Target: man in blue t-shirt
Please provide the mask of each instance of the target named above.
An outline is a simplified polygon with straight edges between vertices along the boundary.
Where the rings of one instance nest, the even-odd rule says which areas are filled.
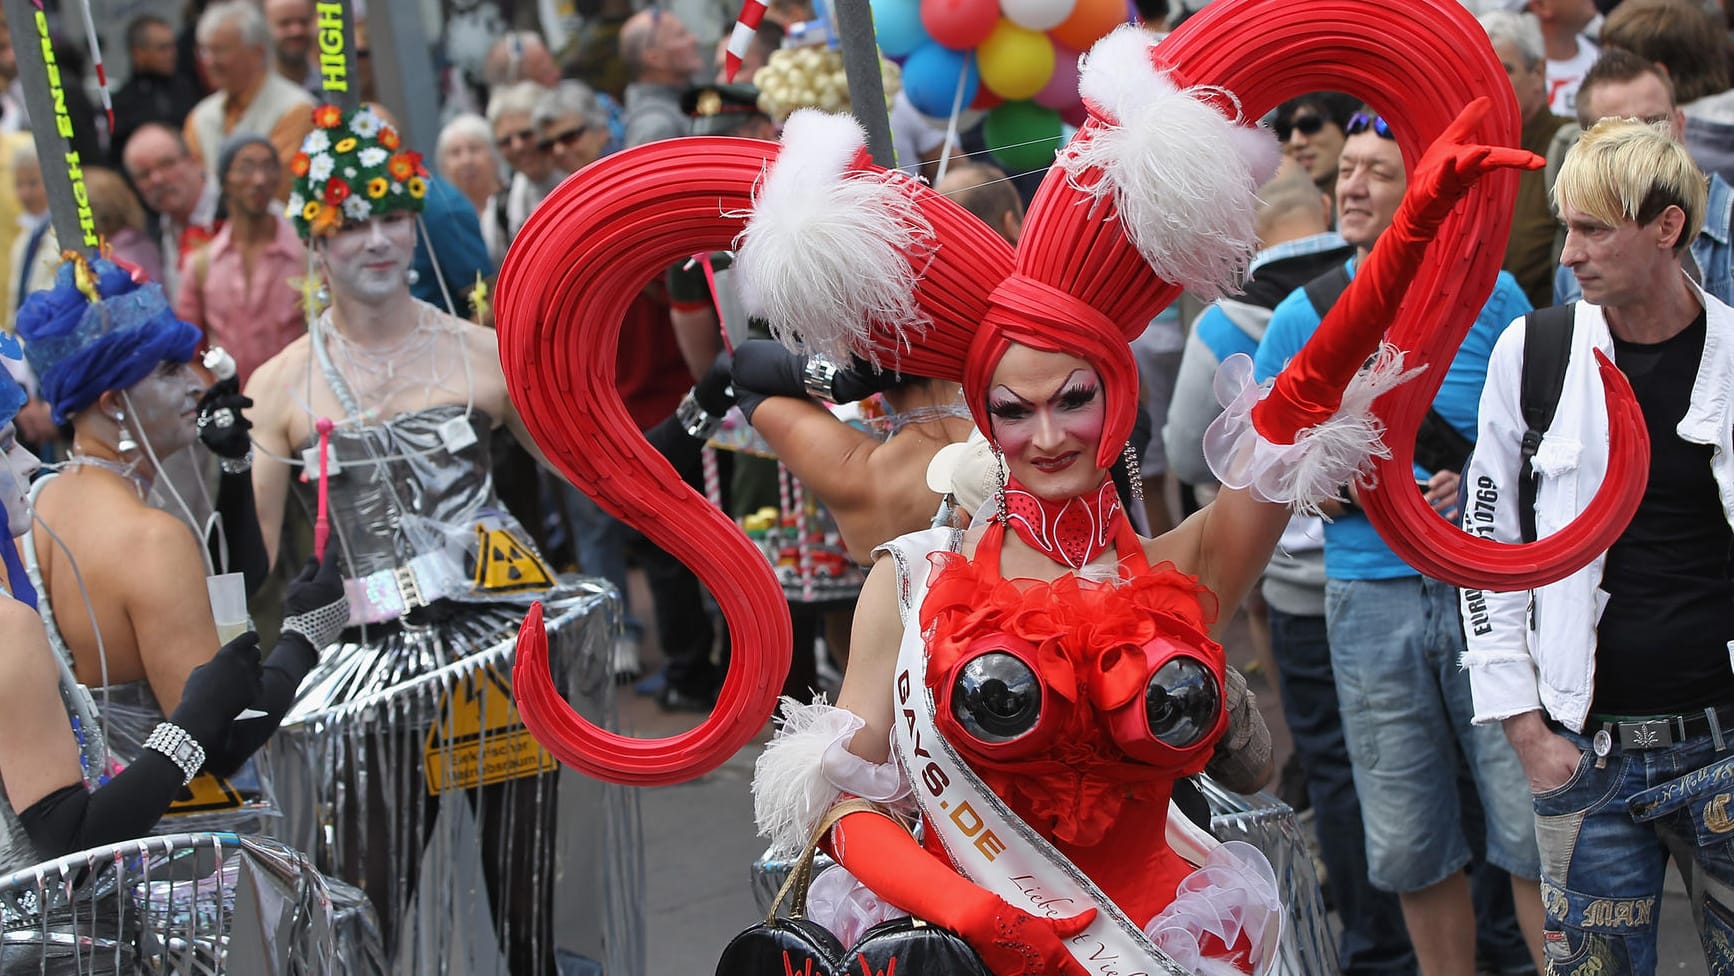
[[[1465,758],[1486,817],[1485,860],[1509,873],[1530,952],[1539,967],[1542,913],[1538,882],[1540,868],[1524,772],[1507,740],[1494,729],[1473,726],[1469,681],[1458,665],[1464,648],[1455,587],[1418,575],[1382,542],[1349,489],[1341,503],[1326,503],[1333,520],[1325,526],[1326,620],[1331,657],[1357,792],[1361,798],[1370,879],[1377,888],[1397,893],[1422,972],[1474,972],[1476,920],[1465,869],[1474,854],[1461,824],[1459,788]],[[1338,233],[1357,250],[1346,266],[1350,275],[1390,224],[1407,185],[1403,159],[1384,121],[1365,112],[1352,118],[1340,160],[1337,189]],[[1531,307],[1513,277],[1501,271],[1496,286],[1445,375],[1433,405],[1437,423],[1449,428],[1434,439],[1473,441],[1488,358],[1501,331]],[[1309,340],[1323,316],[1305,288],[1278,304],[1254,359],[1260,381],[1273,377]],[[1461,457],[1451,466],[1415,471],[1415,479],[1441,516],[1454,517]]]

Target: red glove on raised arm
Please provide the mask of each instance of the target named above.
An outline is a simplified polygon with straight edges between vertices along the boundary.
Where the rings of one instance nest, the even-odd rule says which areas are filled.
[[[1021,910],[956,873],[920,846],[901,825],[879,813],[853,813],[840,820],[825,845],[827,852],[879,897],[917,917],[957,933],[981,956],[988,969],[998,976],[1089,976],[1086,970],[1074,960],[1065,947],[1065,941],[1086,929],[1096,918],[1095,908],[1068,918],[1042,918]]]
[[[1336,414],[1343,389],[1377,348],[1440,225],[1471,187],[1485,174],[1504,168],[1537,169],[1545,160],[1528,151],[1471,143],[1469,139],[1492,105],[1485,95],[1468,104],[1449,127],[1428,149],[1408,179],[1408,188],[1388,228],[1384,230],[1352,281],[1302,350],[1276,378],[1272,392],[1252,412],[1254,424],[1266,441],[1291,445],[1299,431],[1321,424]]]

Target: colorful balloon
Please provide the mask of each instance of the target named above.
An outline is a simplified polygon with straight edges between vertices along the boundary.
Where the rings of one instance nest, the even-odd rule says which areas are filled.
[[[1061,119],[1056,111],[1028,101],[1005,102],[987,113],[982,136],[988,149],[1008,173],[1015,174],[1042,170],[1051,165],[1061,144]]]
[[[1055,44],[1054,49],[1054,67],[1048,82],[1032,99],[1039,105],[1057,110],[1062,110],[1080,103],[1081,97],[1079,90],[1079,52]]]
[[[978,48],[977,59],[983,84],[995,93],[1008,100],[1030,99],[1044,88],[1054,71],[1055,56],[1054,45],[1045,34],[1022,27],[1002,18]]]
[[[874,23],[876,41],[882,53],[891,58],[903,58],[930,40],[921,20],[921,0],[871,0],[870,4]]]
[[[976,48],[994,29],[999,19],[999,8],[997,0],[920,0],[920,15],[922,24],[929,36],[940,44],[955,51],[967,51]]]
[[[963,104],[967,106],[975,99],[980,83],[980,76],[975,64],[973,53],[953,50],[935,41],[918,48],[910,54],[903,66],[903,89],[913,107],[924,115],[949,118],[961,76],[964,84]]]
[[[1080,51],[1088,50],[1097,40],[1128,20],[1127,10],[1123,0],[1076,0],[1076,4],[1068,17],[1049,32],[1055,43]]]
[[[1001,0],[1001,10],[1005,18],[1023,27],[1033,30],[1046,31],[1063,22],[1072,12],[1077,0]]]

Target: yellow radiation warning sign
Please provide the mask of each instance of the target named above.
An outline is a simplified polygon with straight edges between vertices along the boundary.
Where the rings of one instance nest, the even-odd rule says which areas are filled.
[[[243,801],[238,791],[226,780],[207,772],[202,772],[182,788],[175,801],[168,810],[168,816],[225,811],[239,808]]]
[[[506,529],[489,529],[479,523],[476,527],[477,551],[472,584],[475,589],[499,593],[546,589],[555,583],[554,574],[535,552]]]
[[[557,768],[557,760],[540,745],[522,723],[507,681],[493,666],[462,679],[444,693],[439,708],[439,722],[427,732],[424,754],[424,773],[429,795],[493,784],[538,774]]]

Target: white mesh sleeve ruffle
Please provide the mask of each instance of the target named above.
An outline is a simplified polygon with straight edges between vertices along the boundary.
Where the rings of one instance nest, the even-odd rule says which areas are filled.
[[[1338,411],[1326,422],[1299,432],[1293,444],[1275,444],[1261,437],[1253,422],[1253,410],[1269,393],[1273,382],[1255,382],[1252,360],[1244,354],[1233,354],[1220,365],[1214,381],[1214,393],[1224,409],[1206,431],[1203,450],[1211,469],[1224,487],[1248,490],[1259,501],[1291,505],[1300,515],[1319,515],[1318,502],[1336,496],[1341,486],[1364,475],[1371,457],[1389,458],[1391,450],[1383,443],[1384,424],[1371,410],[1375,399],[1421,372],[1425,367],[1404,370],[1404,352],[1386,343],[1371,364],[1356,374],[1344,391]]]
[[[869,762],[848,751],[849,740],[867,723],[850,711],[827,704],[822,695],[806,706],[786,697],[781,700],[781,725],[756,762],[753,784],[755,818],[759,834],[769,840],[772,857],[791,858],[801,855],[822,817],[844,792],[898,811],[913,811],[909,782],[895,759],[879,764]]]
[[[818,875],[810,886],[807,904],[807,917],[832,932],[845,948],[854,946],[869,928],[884,921],[905,917],[909,914],[884,901],[841,865],[833,865]]]
[[[1198,945],[1205,934],[1214,934],[1230,947],[1245,936],[1252,947],[1251,957],[1257,962],[1271,958],[1281,933],[1282,909],[1274,872],[1264,855],[1248,843],[1233,841],[1213,849],[1204,864],[1180,882],[1175,900],[1145,926],[1144,933],[1176,962],[1199,974],[1240,973],[1233,965],[1204,957]]]

